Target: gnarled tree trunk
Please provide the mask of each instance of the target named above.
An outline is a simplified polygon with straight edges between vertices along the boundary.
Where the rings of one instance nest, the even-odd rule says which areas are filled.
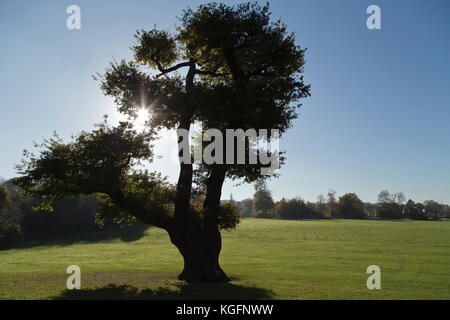
[[[230,280],[220,266],[219,261],[219,257],[222,243],[221,236],[219,229],[217,216],[219,211],[221,190],[225,176],[225,168],[221,167],[214,167],[207,182],[207,195],[204,204],[204,217],[201,221],[190,209],[189,204],[184,196],[184,201],[180,201],[175,209],[174,222],[172,226],[168,231],[172,242],[179,250],[184,260],[184,268],[182,272],[179,276],[179,280],[184,280],[190,283],[203,282],[225,282]],[[189,171],[189,168],[183,168],[183,163],[181,169]],[[180,179],[184,176],[180,173]]]
[[[206,227],[198,228],[198,226],[192,225],[185,229],[186,233],[186,237],[183,242],[176,245],[183,257],[184,261],[184,267],[182,272],[178,278],[189,283],[206,282],[224,282],[229,281],[229,279],[221,268],[219,262],[219,256],[221,249],[221,236],[218,228],[210,228]]]

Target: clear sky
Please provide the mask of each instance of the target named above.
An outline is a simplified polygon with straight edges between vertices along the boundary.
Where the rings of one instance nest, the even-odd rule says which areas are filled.
[[[298,45],[307,48],[305,78],[312,86],[311,97],[304,100],[300,116],[280,143],[281,149],[287,150],[287,163],[280,171],[282,177],[269,181],[275,199],[298,196],[311,201],[332,187],[340,195],[349,192],[356,192],[363,201],[375,201],[380,190],[401,191],[417,202],[431,199],[450,204],[450,0],[402,0],[391,1],[369,0],[328,1],[322,0],[270,1],[273,18],[281,18],[296,35]],[[20,162],[23,148],[32,149],[32,140],[39,141],[57,131],[64,139],[83,130],[88,130],[106,114],[117,120],[119,116],[111,99],[104,97],[91,75],[103,71],[111,59],[132,58],[130,49],[136,29],[151,29],[154,25],[173,30],[183,9],[189,5],[193,7],[205,1],[100,0],[42,1],[10,1],[0,1],[0,91],[0,176],[7,178],[15,177],[14,164]],[[176,181],[178,166],[170,160],[171,140],[168,133],[156,151],[164,157],[152,166]],[[81,7],[81,30],[67,30],[66,25],[66,8],[73,3]],[[371,3],[381,7],[381,30],[368,30],[366,26],[366,9]],[[225,200],[232,191],[235,200],[251,197],[254,189],[249,185],[236,187],[227,182],[222,193]]]

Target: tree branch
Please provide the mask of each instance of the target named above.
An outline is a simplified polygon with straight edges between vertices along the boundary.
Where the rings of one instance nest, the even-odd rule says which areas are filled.
[[[116,191],[116,192],[108,194],[111,198],[121,209],[126,211],[143,222],[154,226],[162,229],[169,230],[172,219],[168,216],[158,214],[150,209],[146,209],[139,205],[136,201],[137,200],[132,198],[130,199],[120,191]]]
[[[163,75],[171,72],[183,67],[188,67],[190,66],[190,62],[183,62],[176,65],[172,67],[165,69],[162,66],[157,60],[154,60],[155,64],[157,65],[158,69],[161,73],[156,76],[157,78],[162,76]]]

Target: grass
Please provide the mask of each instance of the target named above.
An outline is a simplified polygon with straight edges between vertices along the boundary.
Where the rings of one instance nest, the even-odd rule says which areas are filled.
[[[234,232],[223,232],[222,266],[233,281],[227,284],[201,285],[188,285],[175,279],[182,268],[182,259],[177,250],[170,242],[166,231],[154,228],[148,229],[139,240],[124,241],[110,233],[99,233],[69,238],[57,242],[34,244],[26,248],[0,251],[0,299],[229,299],[450,299],[450,221],[406,221],[325,220],[293,221],[254,219],[245,219]],[[381,268],[381,290],[368,290],[366,286],[367,277],[366,268],[373,263]],[[81,290],[66,290],[67,267],[74,264],[81,268]]]

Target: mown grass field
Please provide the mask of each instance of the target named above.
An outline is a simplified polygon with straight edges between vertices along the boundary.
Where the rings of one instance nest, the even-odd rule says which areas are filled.
[[[233,281],[227,284],[203,285],[188,285],[175,279],[182,268],[182,259],[177,250],[169,241],[168,236],[163,230],[151,228],[137,241],[122,241],[116,232],[93,234],[69,238],[51,243],[35,244],[26,248],[0,251],[0,299],[208,299],[427,299],[450,299],[450,221],[405,221],[323,220],[293,221],[254,219],[245,219],[234,232],[223,232],[222,266]],[[81,268],[81,290],[66,290],[66,268],[73,263]],[[381,268],[381,290],[368,290],[366,286],[366,267],[374,264]]]

